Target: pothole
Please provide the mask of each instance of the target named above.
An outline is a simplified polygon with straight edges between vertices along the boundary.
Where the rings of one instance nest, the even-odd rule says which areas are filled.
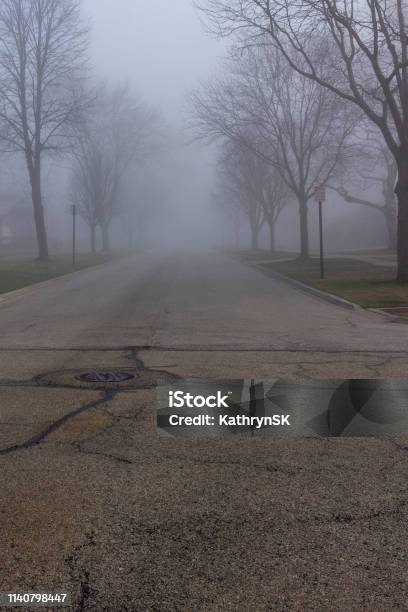
[[[92,369],[90,368],[64,370],[44,373],[39,375],[34,378],[34,382],[42,386],[67,387],[71,387],[91,389],[114,389],[151,388],[161,384],[167,384],[177,379],[177,377],[166,372],[134,368],[118,369],[107,367],[105,368]]]

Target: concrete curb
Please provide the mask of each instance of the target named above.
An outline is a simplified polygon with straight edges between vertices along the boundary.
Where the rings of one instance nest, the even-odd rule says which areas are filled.
[[[384,312],[382,310],[374,308],[369,308],[367,309],[370,313],[371,312],[386,318],[392,323],[399,323],[408,324],[408,318],[401,317],[399,316]]]
[[[325,301],[343,308],[350,310],[360,311],[365,310],[357,304],[350,302],[333,294],[322,291],[308,285],[302,282],[283,275],[273,270],[266,269],[262,266],[255,265],[256,268],[265,274],[283,282],[285,282],[304,292],[312,295]]]

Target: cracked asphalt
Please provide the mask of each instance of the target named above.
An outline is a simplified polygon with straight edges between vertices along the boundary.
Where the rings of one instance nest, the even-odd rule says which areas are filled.
[[[64,589],[72,595],[71,610],[118,611],[248,611],[362,611],[407,610],[408,434],[394,439],[257,439],[192,440],[157,437],[155,430],[155,381],[164,377],[242,378],[407,378],[408,326],[358,311],[352,312],[330,305],[222,255],[199,254],[143,255],[85,271],[0,298],[0,591],[16,590],[55,591]],[[99,368],[132,370],[136,381],[109,386],[80,383],[74,374]]]

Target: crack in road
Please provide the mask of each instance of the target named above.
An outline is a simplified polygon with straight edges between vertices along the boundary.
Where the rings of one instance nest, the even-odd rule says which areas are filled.
[[[85,532],[85,542],[76,546],[71,553],[71,554],[66,557],[64,561],[68,567],[69,572],[71,579],[74,584],[78,582],[75,569],[79,566],[79,559],[80,553],[84,551],[88,548],[96,546],[95,535],[93,532]],[[90,573],[88,569],[84,569],[82,572],[79,584],[79,589],[78,600],[75,609],[78,612],[86,609],[86,604],[92,595],[97,595],[98,591],[90,585]]]
[[[58,419],[50,423],[38,433],[21,443],[0,449],[0,456],[4,456],[22,450],[26,450],[43,442],[53,433],[60,428],[68,421],[92,409],[101,407],[111,402],[117,394],[126,392],[153,388],[151,384],[147,385],[141,385],[135,388],[125,386],[106,388],[97,387],[97,388],[78,386],[61,383],[51,385],[42,382],[40,377],[44,375],[37,375],[29,381],[0,381],[0,387],[31,388],[48,388],[51,386],[58,389],[80,389],[85,392],[90,391],[99,391],[102,395],[99,399],[89,402],[83,403],[77,408],[67,413]],[[136,349],[132,349],[129,353],[128,357],[132,362],[137,370],[161,374],[165,373],[157,370],[146,368],[144,362],[138,357],[138,353]],[[117,415],[105,409],[104,412],[111,418],[117,422],[121,419],[127,419],[136,418],[139,416],[123,415]],[[77,450],[91,454],[102,454],[85,451],[79,444]],[[104,455],[109,458],[109,454]],[[115,458],[112,454],[111,458]],[[145,406],[141,408],[144,410]]]
[[[362,349],[330,348],[324,347],[316,348],[304,347],[304,345],[294,348],[255,347],[225,346],[208,346],[204,345],[186,346],[165,346],[159,345],[141,345],[95,346],[91,345],[87,346],[77,345],[61,347],[40,346],[36,347],[30,346],[21,346],[17,347],[9,346],[0,346],[0,352],[19,352],[23,353],[34,352],[97,352],[112,353],[133,351],[136,353],[143,352],[177,352],[210,353],[214,352],[225,353],[264,353],[268,354],[281,353],[334,354],[332,355],[347,354],[356,354],[364,356],[387,355],[403,355],[408,357],[408,349]],[[286,335],[279,336],[285,340]]]
[[[161,455],[161,457],[155,460],[163,463],[172,460],[201,465],[215,465],[237,467],[241,467],[245,469],[258,470],[264,470],[271,473],[280,472],[289,472],[284,467],[280,467],[275,464],[243,463],[242,461],[210,459],[206,458],[201,459],[178,455]],[[295,469],[290,471],[295,473]]]
[[[404,510],[404,508],[408,503],[408,501],[404,501],[395,507],[387,510],[386,509],[374,511],[358,515],[353,515],[352,513],[344,512],[338,512],[333,515],[333,521],[341,523],[349,523],[359,521],[364,521],[382,517],[397,515],[401,514]]]
[[[111,401],[116,394],[116,392],[111,390],[105,390],[101,398],[97,400],[83,404],[78,408],[65,414],[60,418],[50,423],[47,427],[24,442],[20,444],[16,444],[12,446],[0,449],[0,457],[18,451],[28,449],[42,442],[51,434],[57,430],[69,420],[85,412]]]
[[[92,409],[102,407],[109,404],[116,396],[122,393],[127,392],[126,388],[118,388],[114,389],[101,390],[102,398],[83,404],[78,408],[67,413],[60,418],[47,425],[42,431],[20,444],[16,444],[6,448],[0,449],[0,456],[7,455],[14,452],[28,449],[45,441],[48,436],[64,425],[68,421]],[[123,415],[115,414],[107,409],[102,409],[103,414],[104,413],[117,423],[123,420],[139,420],[141,412],[145,410],[146,406],[144,403],[135,415]],[[106,432],[110,428],[106,427],[94,435],[83,440],[82,444],[97,439],[101,434]],[[89,454],[103,454],[84,450],[78,447],[78,451]],[[77,448],[77,442],[73,445]],[[107,458],[110,455],[105,454]]]
[[[128,358],[133,362],[135,367],[140,370],[144,369],[148,369],[145,365],[143,360],[139,357],[138,353],[138,349],[133,348],[129,350],[128,351]]]
[[[112,460],[119,463],[129,464],[133,464],[134,461],[121,456],[110,453],[100,452],[102,451],[90,450],[84,449],[81,443],[76,442],[72,444],[77,451],[82,454],[93,456],[99,456],[106,459]]]
[[[388,366],[392,367],[393,359],[400,359],[400,356],[389,355],[388,357],[361,354],[361,359],[347,359],[343,360],[339,363],[329,360],[324,360],[302,359],[302,361],[288,360],[278,363],[271,363],[271,366],[275,366],[281,368],[292,369],[290,377],[306,380],[314,380],[316,377],[315,370],[320,366],[326,367],[328,366],[345,367],[350,366],[354,368],[360,366],[365,368],[376,377],[380,378],[383,373],[384,368]],[[41,379],[46,376],[55,376],[64,372],[68,373],[68,369],[59,371],[38,374],[30,380],[0,379],[0,387],[50,388],[94,390],[101,390],[101,386],[94,388],[80,384],[59,382],[46,382]],[[127,358],[133,362],[133,367],[138,371],[154,372],[158,375],[170,376],[176,379],[182,378],[174,372],[169,372],[167,368],[176,368],[180,365],[176,363],[161,365],[155,365],[152,367],[146,367],[143,361],[135,355],[131,355]],[[135,389],[151,388],[151,382],[139,383],[136,388],[134,384],[124,385],[117,389],[131,391]],[[367,359],[374,359],[371,363]]]

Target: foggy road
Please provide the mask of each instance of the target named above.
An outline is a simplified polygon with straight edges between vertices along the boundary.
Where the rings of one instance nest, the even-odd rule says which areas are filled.
[[[0,407],[0,610],[45,608],[67,612],[200,612],[407,611],[408,320],[361,308],[279,276],[277,271],[305,279],[318,277],[318,255],[328,258],[326,280],[319,284],[365,304],[408,305],[408,150],[406,2],[327,2],[323,0],[182,0],[175,2],[92,0],[0,0]]]
[[[251,267],[222,254],[180,252],[176,253],[136,255],[95,268],[82,271],[0,298],[0,348],[108,348],[139,347],[192,349],[350,351],[406,351],[408,343],[408,326],[392,323],[374,314],[349,310],[330,304],[296,289],[282,281],[269,278]]]

